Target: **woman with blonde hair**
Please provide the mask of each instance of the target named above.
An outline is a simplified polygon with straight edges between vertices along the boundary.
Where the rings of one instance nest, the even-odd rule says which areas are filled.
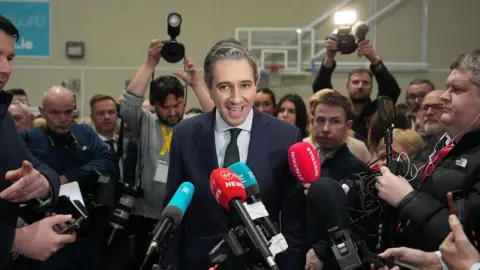
[[[394,160],[401,159],[407,159],[424,147],[424,142],[422,136],[417,132],[411,129],[393,129],[392,152],[392,157]],[[382,166],[386,166],[386,145],[383,138],[381,139],[377,149],[378,154],[378,158],[373,162],[372,167],[375,168],[379,168]]]
[[[345,142],[348,148],[352,154],[362,161],[368,164],[370,162],[371,158],[370,154],[366,146],[363,142],[359,140],[354,137],[354,130],[349,129],[347,133],[345,138]],[[316,141],[315,136],[313,130],[313,125],[312,121],[313,121],[312,115],[314,114],[314,108],[312,108],[318,99],[323,95],[327,93],[336,92],[336,91],[331,89],[325,88],[315,93],[310,97],[309,102],[309,108],[310,112],[309,116],[310,120],[309,130],[310,136],[303,140],[310,143],[317,149],[319,147]]]

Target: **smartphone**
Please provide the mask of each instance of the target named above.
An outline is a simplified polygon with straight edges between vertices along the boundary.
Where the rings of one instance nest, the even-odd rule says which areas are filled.
[[[459,219],[461,221],[464,204],[464,195],[462,190],[454,190],[456,191],[451,191],[447,193],[447,197],[450,214],[456,215]]]
[[[393,100],[391,99],[387,96],[379,96],[377,99],[377,104],[378,118],[386,125],[390,125],[394,123],[396,115],[395,106]]]
[[[73,233],[76,229],[80,228],[81,223],[86,219],[83,217],[81,217],[78,219],[74,221],[76,222],[70,223],[63,229],[59,230],[59,234],[69,234]]]

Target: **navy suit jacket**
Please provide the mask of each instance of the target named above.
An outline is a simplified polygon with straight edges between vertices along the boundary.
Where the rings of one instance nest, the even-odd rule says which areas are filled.
[[[0,192],[7,188],[13,182],[5,180],[5,176],[6,172],[21,168],[23,161],[26,160],[32,163],[33,167],[46,177],[49,183],[52,193],[53,202],[48,208],[39,210],[47,211],[51,210],[57,201],[60,184],[59,176],[50,168],[46,164],[41,162],[33,156],[22,140],[18,137],[14,122],[11,116],[8,112],[8,108],[12,99],[12,95],[0,90],[0,183]],[[14,241],[16,224],[19,213],[19,203],[12,203],[4,199],[0,199],[0,269],[10,269],[11,265],[7,266],[7,264],[10,260],[11,250]]]
[[[169,265],[174,269],[207,269],[211,266],[208,255],[211,249],[224,237],[228,230],[228,219],[226,211],[216,202],[210,190],[209,177],[212,171],[218,167],[218,162],[215,145],[214,129],[215,115],[216,109],[182,122],[174,128],[170,152],[170,157],[165,204],[169,202],[181,183],[188,181],[195,185],[195,190],[192,201],[183,218],[182,224],[175,231],[173,240],[168,246],[163,257],[163,265]],[[254,112],[247,162],[248,167],[252,170],[258,182],[262,200],[268,211],[273,222],[278,222],[281,215],[281,229],[288,242],[289,248],[284,253],[276,255],[276,261],[280,268],[289,270],[304,269],[305,263],[305,247],[304,243],[305,225],[305,198],[302,187],[291,174],[288,163],[288,148],[295,143],[302,141],[301,133],[295,126],[288,124],[256,110]],[[238,265],[239,269],[245,268]]]

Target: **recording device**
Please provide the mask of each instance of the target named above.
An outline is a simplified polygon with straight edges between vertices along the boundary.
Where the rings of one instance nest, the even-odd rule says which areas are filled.
[[[210,188],[214,197],[221,206],[229,212],[233,210],[239,218],[247,235],[251,242],[253,242],[254,247],[250,248],[253,252],[258,252],[260,255],[266,267],[270,269],[279,269],[272,254],[268,248],[266,241],[260,233],[242,203],[246,200],[246,192],[241,179],[231,170],[224,168],[220,168],[213,171],[210,176]]]
[[[298,142],[289,147],[288,154],[288,160],[289,166],[291,171],[298,181],[303,184],[307,183],[311,183],[318,179],[320,176],[321,169],[319,156],[317,152],[310,143],[306,142]]]
[[[341,26],[333,32],[337,38],[337,51],[343,54],[350,54],[356,51],[359,42],[365,40],[367,34],[369,30],[368,25],[361,21],[359,21],[352,25],[354,26],[347,25],[349,26]]]
[[[80,228],[83,221],[88,220],[89,212],[80,200],[72,200],[68,197],[63,195],[59,196],[55,210],[56,214],[65,215],[71,215],[75,221],[71,223],[68,223],[66,227],[62,229],[56,227],[56,231],[60,234],[69,234],[76,230]]]
[[[384,125],[384,139],[386,147],[386,155],[387,165],[394,174],[396,171],[396,165],[392,165],[392,157],[393,153],[392,151],[393,135],[394,123],[396,115],[394,102],[387,96],[379,96],[377,99],[377,107],[378,117]]]
[[[269,249],[275,257],[279,253],[285,251],[288,247],[286,240],[277,227],[271,220],[268,212],[261,200],[259,188],[257,181],[253,173],[244,162],[236,162],[227,168],[231,170],[242,180],[246,191],[247,197],[244,205],[248,213],[254,222],[258,230],[263,234],[269,245]]]
[[[127,225],[134,206],[137,198],[142,197],[144,193],[143,189],[134,185],[128,183],[118,182],[119,192],[122,194],[115,208],[109,223],[112,228],[112,231],[109,237],[107,244],[110,245],[113,241],[116,234],[120,230],[124,230]]]
[[[177,63],[181,61],[185,56],[185,48],[183,44],[178,42],[176,38],[180,33],[180,27],[182,22],[182,18],[180,14],[173,12],[168,15],[167,24],[168,22],[168,35],[170,36],[170,40],[164,41],[164,45],[161,51],[161,55],[164,60],[170,63]]]

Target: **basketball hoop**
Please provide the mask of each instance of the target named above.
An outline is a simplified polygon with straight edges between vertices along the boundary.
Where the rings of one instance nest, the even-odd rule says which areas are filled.
[[[284,66],[276,65],[274,64],[267,67],[267,70],[268,68],[270,74],[274,75],[278,73],[279,71],[284,69]]]

